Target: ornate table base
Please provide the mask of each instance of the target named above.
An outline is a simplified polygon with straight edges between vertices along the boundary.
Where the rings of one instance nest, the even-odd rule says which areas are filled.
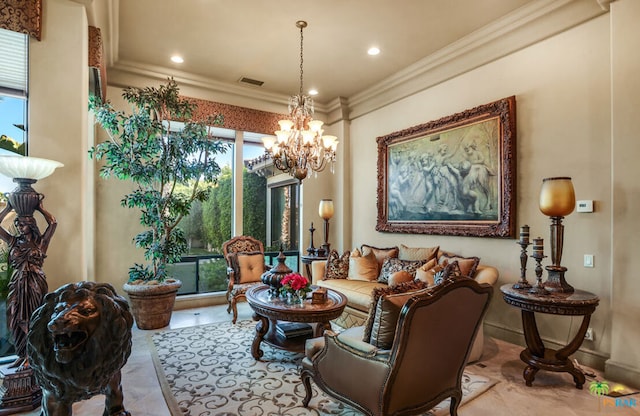
[[[543,370],[557,372],[566,372],[572,375],[577,389],[582,389],[585,382],[585,377],[581,370],[575,367],[569,357],[578,350],[582,343],[590,322],[590,318],[599,303],[598,297],[591,293],[577,289],[572,293],[552,293],[541,295],[524,290],[514,289],[511,284],[506,284],[500,288],[506,303],[521,309],[523,330],[527,347],[520,355],[521,360],[528,365],[524,370],[523,375],[526,385],[531,387],[538,371]],[[564,347],[557,350],[545,347],[539,333],[535,316],[535,312],[556,315],[583,316],[582,324],[573,339]]]
[[[40,388],[36,383],[33,371],[30,367],[17,373],[15,368],[8,368],[10,365],[0,366],[0,372],[4,378],[2,386],[0,386],[0,416],[15,414],[32,410],[37,408],[41,405],[42,393]]]
[[[558,350],[545,347],[540,337],[537,327],[534,313],[529,311],[523,310],[522,317],[524,332],[527,345],[527,349],[521,352],[520,357],[522,361],[528,364],[523,373],[526,385],[530,387],[535,378],[536,373],[540,370],[559,372],[566,372],[572,374],[577,389],[582,389],[585,382],[585,377],[582,371],[574,366],[569,356],[577,351],[581,345],[588,327],[590,320],[590,315],[584,316],[581,327],[568,345]]]

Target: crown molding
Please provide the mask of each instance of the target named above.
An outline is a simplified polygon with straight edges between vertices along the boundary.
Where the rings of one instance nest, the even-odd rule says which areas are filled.
[[[541,0],[523,7],[497,21],[482,28],[436,52],[375,85],[349,98],[350,119],[356,118],[414,94],[493,61],[589,20],[606,13],[600,6],[601,1],[565,0]]]

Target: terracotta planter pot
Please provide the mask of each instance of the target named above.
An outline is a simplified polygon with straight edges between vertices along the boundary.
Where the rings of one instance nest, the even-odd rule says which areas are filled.
[[[181,287],[182,283],[177,280],[155,285],[148,285],[144,284],[136,285],[125,283],[123,288],[129,297],[131,309],[135,319],[136,324],[139,329],[148,330],[161,328],[169,325],[178,289]]]

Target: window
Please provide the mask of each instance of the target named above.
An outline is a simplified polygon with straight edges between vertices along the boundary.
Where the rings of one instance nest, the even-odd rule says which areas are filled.
[[[297,250],[298,246],[299,214],[299,184],[296,182],[279,186],[275,186],[270,189],[271,197],[271,201],[270,205],[271,217],[269,233],[270,245],[273,249],[277,250],[281,247],[285,250]]]
[[[242,160],[250,160],[264,154],[264,148],[260,140],[261,135],[213,127],[212,134],[222,140],[227,140],[234,143],[231,150],[215,157],[222,170],[216,184],[209,184],[211,191],[209,199],[203,203],[195,202],[189,216],[184,218],[180,225],[188,238],[189,252],[182,258],[182,262],[169,266],[169,272],[183,282],[179,295],[225,291],[227,287],[226,276],[226,264],[221,251],[222,244],[234,235],[249,235],[263,242],[267,264],[275,265],[280,247],[285,251],[287,266],[298,272],[299,208],[299,184],[295,181],[289,181],[268,187],[264,173],[259,171],[250,172],[243,163],[237,164],[233,162],[237,159],[236,151],[242,151]],[[236,175],[242,175],[242,192],[234,193],[234,185],[239,182]],[[242,204],[242,218],[236,218],[237,204]],[[180,128],[180,123],[172,123],[172,127]],[[242,144],[239,150],[238,142]]]
[[[28,35],[0,29],[0,154],[19,154],[26,155],[27,107],[28,65]],[[13,189],[14,185],[11,179],[0,175],[0,192],[4,193]]]

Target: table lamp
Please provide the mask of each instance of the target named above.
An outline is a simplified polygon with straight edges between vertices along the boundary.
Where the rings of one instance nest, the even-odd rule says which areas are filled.
[[[324,256],[328,255],[330,251],[330,244],[328,243],[329,233],[329,219],[333,218],[334,212],[334,207],[332,199],[321,199],[319,206],[319,215],[324,221],[324,243],[321,245],[319,255]]]
[[[560,265],[562,256],[563,248],[564,227],[561,220],[566,216],[572,213],[575,207],[575,193],[570,177],[552,177],[543,179],[540,195],[539,207],[542,213],[550,217],[552,221],[550,226],[551,236],[550,240],[552,265],[547,266],[548,278],[544,285],[546,289],[552,292],[569,293],[573,292],[574,288],[566,282],[564,274],[568,269]]]

